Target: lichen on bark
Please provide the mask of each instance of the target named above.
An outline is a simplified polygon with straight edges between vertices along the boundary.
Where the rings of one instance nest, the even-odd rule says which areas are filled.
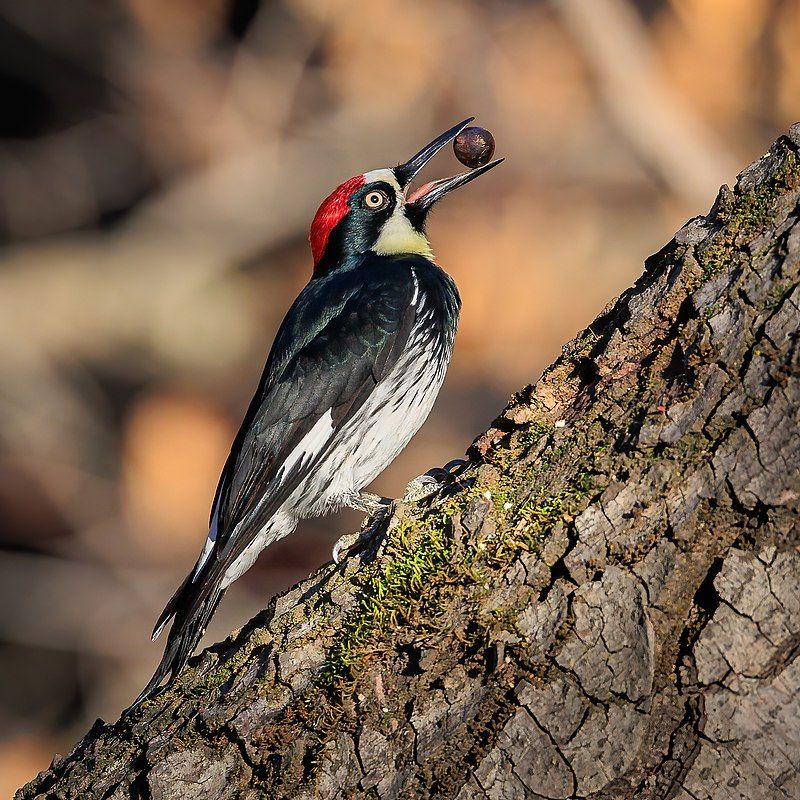
[[[800,128],[796,126],[741,176],[733,191],[724,186],[709,215],[691,220],[662,251],[647,261],[642,277],[571,343],[537,383],[522,390],[470,449],[471,467],[426,508],[401,508],[367,550],[339,567],[328,565],[285,594],[232,638],[197,657],[174,686],[112,725],[98,723],[74,751],[17,793],[18,798],[668,798],[800,797],[800,609],[797,504],[800,493],[800,164]]]

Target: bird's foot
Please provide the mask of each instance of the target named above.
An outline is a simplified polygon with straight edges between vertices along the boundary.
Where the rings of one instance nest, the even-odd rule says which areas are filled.
[[[332,552],[332,556],[333,562],[337,565],[341,563],[343,556],[349,554],[351,551],[356,549],[356,545],[360,541],[362,531],[360,531],[343,534],[335,543]]]
[[[366,492],[360,492],[347,499],[346,505],[354,510],[368,514],[359,531],[346,534],[339,538],[334,546],[332,555],[334,563],[339,564],[345,556],[358,553],[379,529],[381,524],[393,513],[396,503],[392,499]],[[412,480],[407,485],[401,503],[415,503],[432,496],[445,487],[457,482],[459,474],[469,462],[463,459],[454,459],[441,468],[434,468]]]
[[[441,468],[432,468],[422,475],[415,478],[407,484],[402,501],[409,503],[418,502],[435,494],[442,488],[455,482],[459,473],[469,461],[462,459],[454,459]]]
[[[368,514],[358,531],[346,534],[340,537],[334,545],[332,556],[334,563],[339,564],[345,555],[354,554],[362,549],[367,542],[372,538],[379,528],[381,523],[390,516],[394,507],[394,501],[369,492],[360,492],[350,499],[347,504],[350,508]]]
[[[367,492],[356,492],[347,500],[346,505],[352,509],[367,514],[369,518],[383,517],[390,508],[394,501],[390,498],[383,497],[379,495]]]

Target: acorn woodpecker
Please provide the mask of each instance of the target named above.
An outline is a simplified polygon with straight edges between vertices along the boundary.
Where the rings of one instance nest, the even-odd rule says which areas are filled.
[[[424,228],[428,211],[442,196],[500,164],[501,158],[454,177],[433,181],[406,195],[409,184],[430,159],[472,121],[472,117],[446,131],[404,164],[358,175],[342,183],[322,203],[313,219],[309,236],[314,265],[312,277],[289,310],[277,334],[261,378],[221,474],[212,508],[208,537],[197,562],[168,603],[155,625],[153,640],[172,621],[164,655],[154,675],[133,705],[150,696],[169,674],[171,683],[190,657],[227,587],[250,568],[263,548],[294,531],[300,520],[347,506],[371,514],[380,512],[385,499],[361,491],[396,458],[425,420],[440,389],[451,356],[461,303],[454,281],[436,264]]]

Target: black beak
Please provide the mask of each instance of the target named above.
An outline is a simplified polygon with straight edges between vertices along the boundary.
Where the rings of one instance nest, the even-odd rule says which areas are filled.
[[[410,159],[394,168],[394,172],[400,186],[404,189],[422,169],[441,149],[455,138],[465,128],[473,121],[475,117],[470,117],[450,129],[436,138]]]
[[[424,185],[407,198],[406,207],[407,214],[415,226],[421,227],[430,208],[447,193],[467,183],[501,163],[504,159],[500,158],[468,172],[449,178],[437,180]],[[434,155],[452,140],[473,121],[475,117],[470,117],[443,133],[406,162],[394,168],[394,172],[400,186],[405,189],[413,179]]]

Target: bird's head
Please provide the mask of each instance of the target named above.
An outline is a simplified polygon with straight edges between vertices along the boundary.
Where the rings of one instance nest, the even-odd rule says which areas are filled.
[[[467,183],[501,163],[503,159],[497,159],[468,172],[449,178],[432,181],[409,193],[409,187],[414,178],[432,157],[469,125],[473,118],[469,118],[440,135],[406,162],[392,168],[377,169],[351,178],[336,188],[321,204],[311,225],[309,236],[314,262],[314,277],[324,275],[349,256],[372,252],[385,255],[416,254],[432,259],[432,251],[424,230],[427,215],[434,204],[450,191]]]

